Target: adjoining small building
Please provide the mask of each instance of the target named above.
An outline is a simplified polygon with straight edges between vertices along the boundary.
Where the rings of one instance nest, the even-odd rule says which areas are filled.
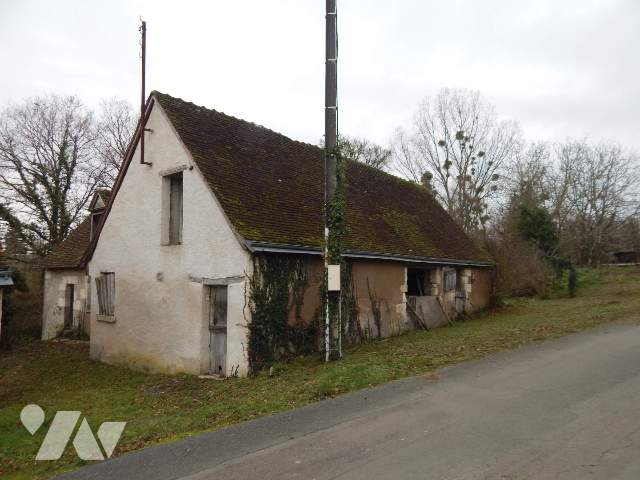
[[[640,263],[640,252],[633,250],[625,250],[621,251],[613,252],[612,254],[615,260],[615,263],[620,264],[631,264]]]
[[[90,317],[90,351],[93,358],[155,371],[244,376],[248,370],[248,329],[252,321],[247,295],[257,258],[294,258],[300,260],[306,281],[291,303],[290,323],[312,325],[318,321],[322,276],[324,152],[316,146],[296,141],[257,125],[154,91],[147,101],[144,125],[137,130],[111,194],[84,256],[78,255],[81,249],[62,245],[64,261],[52,262],[48,276],[49,304],[56,309],[50,332],[58,331],[63,323],[65,304]],[[389,336],[420,325],[432,327],[487,306],[492,290],[493,265],[490,258],[476,247],[425,188],[359,163],[347,162],[345,254],[356,327],[368,337]],[[68,284],[77,285],[78,304],[66,300]],[[140,132],[145,136],[144,164],[140,162]],[[90,225],[82,224],[82,238],[86,240]]]
[[[90,333],[89,313],[91,309],[89,292],[91,288],[86,266],[83,258],[87,251],[92,237],[96,233],[100,218],[110,197],[110,189],[98,189],[90,202],[88,215],[70,234],[64,241],[54,248],[46,258],[44,280],[42,331],[42,339],[47,340],[65,334]]]

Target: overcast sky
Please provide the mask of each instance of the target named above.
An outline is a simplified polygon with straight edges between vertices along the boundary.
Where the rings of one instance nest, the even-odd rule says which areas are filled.
[[[463,87],[480,90],[503,117],[519,121],[528,139],[560,139],[570,136],[612,139],[640,151],[640,0],[338,0],[340,52],[339,65],[340,132],[365,136],[385,145],[397,126],[407,123],[420,100],[444,87]],[[0,0],[0,105],[45,92],[76,94],[92,107],[103,97],[117,97],[139,102],[139,39],[137,29],[140,15],[148,22],[148,87],[267,126],[296,139],[316,143],[323,133],[324,77],[324,0],[104,1],[68,1]]]

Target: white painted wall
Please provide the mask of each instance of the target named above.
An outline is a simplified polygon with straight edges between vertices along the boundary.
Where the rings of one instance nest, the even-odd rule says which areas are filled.
[[[59,336],[62,332],[64,325],[65,292],[67,284],[74,284],[74,323],[81,321],[83,315],[87,309],[87,277],[84,270],[45,270],[43,309],[42,339],[47,340]]]
[[[103,271],[115,272],[116,297],[114,324],[95,320],[98,307],[96,289],[92,287],[91,356],[104,362],[126,364],[151,371],[199,373],[206,373],[209,353],[209,335],[207,324],[206,287],[190,279],[195,277],[212,279],[243,275],[250,268],[250,257],[240,244],[212,193],[157,102],[148,120],[145,141],[145,160],[153,163],[152,167],[139,164],[139,151],[136,152],[112,207],[89,265],[89,273],[93,279]],[[240,375],[247,374],[244,281],[228,286],[228,315],[227,375],[237,368]],[[162,174],[186,166],[183,172],[183,241],[181,245],[162,245]]]

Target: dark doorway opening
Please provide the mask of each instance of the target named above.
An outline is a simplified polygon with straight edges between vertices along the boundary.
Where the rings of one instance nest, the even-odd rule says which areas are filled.
[[[412,296],[421,296],[430,295],[430,291],[427,291],[426,286],[426,281],[429,277],[429,272],[423,269],[409,268],[407,271],[407,295]]]
[[[75,284],[66,284],[65,295],[64,320],[64,329],[69,330],[73,328],[73,308],[75,297]]]

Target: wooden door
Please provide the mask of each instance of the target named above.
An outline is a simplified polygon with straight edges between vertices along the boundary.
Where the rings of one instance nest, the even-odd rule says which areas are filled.
[[[226,375],[227,326],[227,286],[211,286],[209,289],[209,331],[210,335],[209,354],[209,369],[211,374]]]
[[[65,330],[73,328],[73,316],[74,294],[74,284],[66,284],[65,295],[64,320],[64,328]]]

